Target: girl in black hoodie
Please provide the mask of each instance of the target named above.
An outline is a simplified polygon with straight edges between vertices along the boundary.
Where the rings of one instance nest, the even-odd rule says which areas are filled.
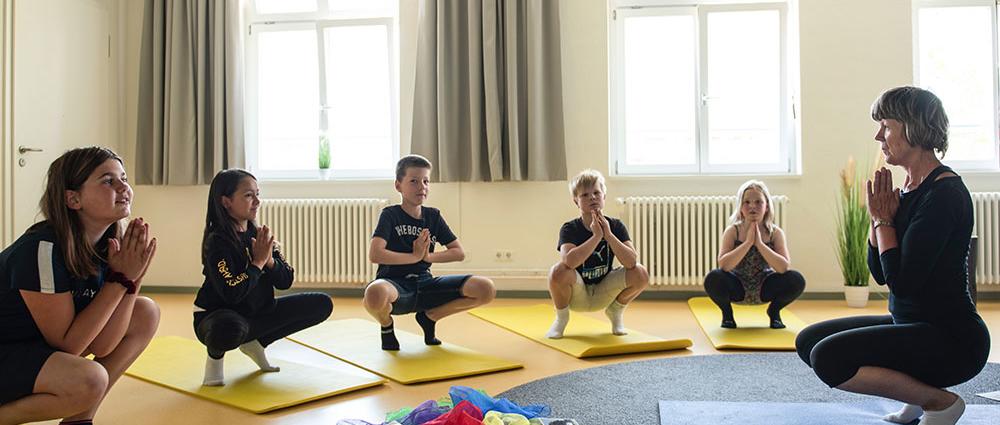
[[[218,173],[211,182],[202,248],[204,282],[194,302],[194,328],[198,339],[207,346],[208,355],[203,386],[223,386],[223,357],[226,352],[238,348],[249,357],[265,372],[277,372],[279,368],[270,364],[263,349],[276,340],[326,320],[332,312],[332,300],[323,293],[302,293],[275,298],[274,289],[288,289],[294,280],[294,269],[285,261],[268,226],[258,227],[255,221],[260,203],[257,181],[253,175],[241,169],[228,169]]]

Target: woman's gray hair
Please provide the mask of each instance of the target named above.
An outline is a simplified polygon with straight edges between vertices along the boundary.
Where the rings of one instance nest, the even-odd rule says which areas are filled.
[[[949,121],[942,104],[939,98],[931,92],[920,88],[909,86],[904,86],[887,90],[876,99],[871,108],[871,115],[874,120],[893,119],[901,122],[904,126],[904,136],[910,145],[940,152],[942,159],[947,150]]]

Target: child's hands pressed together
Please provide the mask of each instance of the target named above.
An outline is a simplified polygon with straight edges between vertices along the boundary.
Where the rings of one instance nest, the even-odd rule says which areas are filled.
[[[272,260],[272,253],[274,248],[275,240],[269,227],[265,225],[258,229],[257,237],[251,239],[252,243],[252,263],[260,269],[263,270],[265,266]]]
[[[429,229],[423,229],[419,235],[414,241],[412,246],[414,255],[418,257],[418,261],[426,261],[431,243]]]

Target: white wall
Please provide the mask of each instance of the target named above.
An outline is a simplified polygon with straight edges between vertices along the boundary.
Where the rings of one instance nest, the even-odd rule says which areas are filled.
[[[800,4],[801,50],[802,175],[765,178],[774,193],[791,197],[786,228],[794,266],[807,277],[810,292],[840,292],[841,281],[833,250],[834,204],[839,170],[849,155],[864,159],[874,154],[873,136],[875,129],[868,112],[871,102],[883,89],[912,82],[910,7],[909,0],[802,0]],[[576,214],[564,182],[528,182],[524,183],[464,183],[434,184],[429,204],[440,208],[468,251],[467,260],[461,264],[434,266],[439,271],[456,269],[490,271],[490,275],[540,273],[557,259],[556,244],[559,225]],[[563,85],[568,169],[573,173],[586,167],[608,172],[608,141],[607,6],[605,0],[562,0]],[[146,285],[197,286],[201,282],[199,250],[207,187],[162,187],[138,186],[134,213],[150,222],[160,242],[159,254],[146,279]],[[609,178],[609,198],[637,195],[732,194],[745,177]],[[390,181],[368,182],[316,182],[296,183],[262,182],[264,197],[331,197],[380,196],[397,200]],[[408,150],[416,37],[416,1],[401,0],[401,145]],[[141,27],[141,2],[127,2],[126,47],[127,85],[124,152],[131,155],[135,129],[136,78]],[[1000,180],[994,176],[966,174],[966,181],[972,191],[1000,191]],[[500,280],[501,288],[546,287],[538,278]],[[496,249],[514,250],[514,262],[497,264],[491,256]],[[620,206],[609,200],[609,215],[620,215]]]

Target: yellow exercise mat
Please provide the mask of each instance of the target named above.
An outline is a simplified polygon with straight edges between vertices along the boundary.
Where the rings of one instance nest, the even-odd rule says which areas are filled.
[[[427,382],[521,368],[522,364],[484,354],[446,342],[436,346],[426,346],[422,337],[396,328],[395,332],[401,348],[398,352],[382,350],[378,323],[362,319],[345,319],[326,322],[291,335],[288,339],[382,376],[404,384]]]
[[[578,358],[684,349],[693,345],[690,339],[666,339],[629,329],[627,335],[618,336],[611,333],[611,326],[609,322],[595,319],[580,313],[571,312],[569,323],[562,339],[551,339],[544,337],[555,317],[554,308],[550,305],[542,304],[531,306],[476,308],[470,314],[548,346]]]
[[[195,340],[175,336],[155,337],[146,349],[125,373],[129,376],[205,399],[257,413],[266,412],[361,389],[383,384],[384,380],[361,370],[353,374],[293,362],[278,358],[271,358],[272,363],[281,368],[280,372],[263,373],[251,360],[241,353],[231,352],[225,358],[225,385],[220,387],[202,387],[207,353],[205,346]]]
[[[738,329],[727,329],[720,326],[722,318],[721,311],[708,297],[695,297],[688,300],[688,304],[702,329],[717,349],[785,350],[795,350],[795,340],[797,335],[807,324],[785,308],[781,313],[782,321],[787,327],[783,329],[769,329],[770,320],[766,312],[767,305],[733,305],[734,316]]]

